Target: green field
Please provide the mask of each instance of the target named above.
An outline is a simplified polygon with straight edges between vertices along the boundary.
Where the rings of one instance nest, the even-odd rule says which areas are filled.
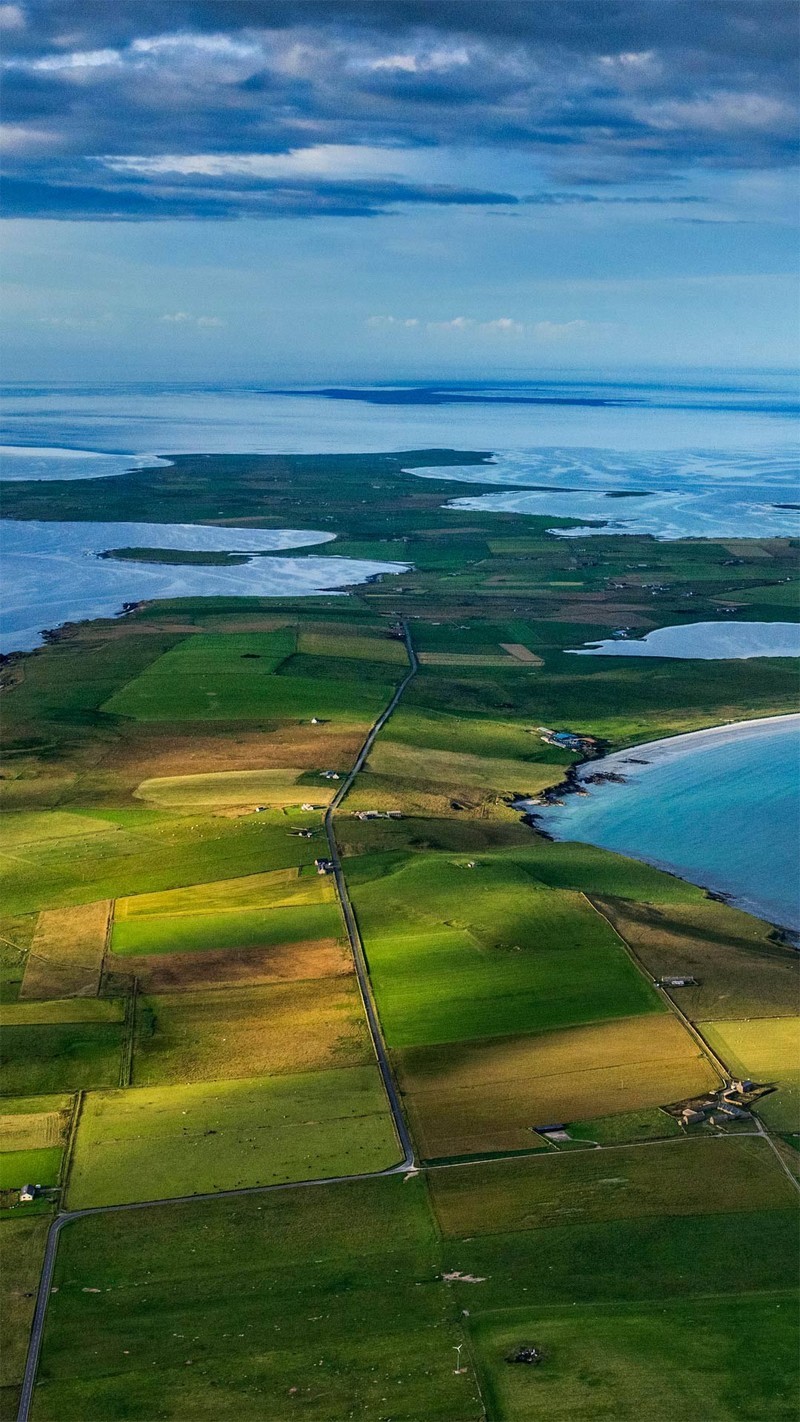
[[[0,1093],[4,1095],[27,1095],[72,1091],[82,1088],[114,1085],[118,1081],[124,1027],[119,1021],[85,1021],[78,1015],[78,1021],[57,1021],[41,1025],[5,1025],[0,1036]]]
[[[355,659],[350,673],[342,662],[340,679],[331,681],[323,660],[317,669],[314,658],[294,657],[294,634],[285,630],[266,634],[245,636],[208,634],[190,637],[168,652],[110,698],[103,707],[104,711],[142,721],[265,720],[272,718],[318,717],[370,722],[390,696],[392,687],[383,671],[378,679],[364,681],[364,662]],[[286,658],[298,674],[273,675]]]
[[[309,774],[301,768],[246,770],[154,778],[143,781],[134,792],[137,798],[162,808],[181,811],[229,806],[268,806],[301,805],[310,800],[322,805],[328,804],[334,790],[325,782],[311,777],[308,783],[298,781]]]
[[[231,988],[138,998],[132,1084],[136,1086],[164,1085],[297,1072],[369,1064],[374,1058],[358,987],[354,975],[263,986]]]
[[[6,1151],[0,1152],[0,1190],[18,1189],[27,1182],[49,1187],[59,1182],[63,1152],[59,1146],[41,1149]]]
[[[717,617],[731,604],[751,617],[791,614],[797,551],[788,539],[660,541],[635,535],[552,537],[568,520],[445,506],[459,486],[412,469],[482,463],[489,454],[427,450],[370,456],[175,456],[172,463],[102,482],[104,518],[192,522],[325,528],[333,555],[397,560],[409,568],[339,597],[175,599],[66,629],[57,641],[3,667],[5,755],[0,836],[0,955],[5,1008],[0,1083],[3,1285],[8,1295],[1,1421],[12,1420],[50,1203],[18,1204],[19,1179],[62,1184],[61,1209],[159,1200],[152,1208],[82,1217],[62,1229],[32,1422],[347,1422],[769,1422],[791,1418],[790,1290],[796,1283],[796,1191],[758,1123],[789,1138],[797,1089],[796,952],[774,930],[670,875],[587,845],[546,843],[523,822],[510,797],[558,783],[576,757],[542,742],[542,726],[592,733],[612,749],[713,724],[796,709],[796,668],[785,659],[703,662],[567,656],[586,639]],[[401,1155],[366,1022],[333,881],[312,866],[327,850],[321,809],[340,785],[368,730],[409,668],[403,623],[421,662],[333,822],[385,1038],[422,1171],[297,1189],[300,1182],[390,1171]],[[699,981],[674,999],[733,1072],[778,1087],[734,1133],[689,1132],[664,1108],[717,1088],[715,1066],[651,978],[689,973]],[[8,484],[6,514],[23,518],[97,519],[98,485],[78,480]],[[505,1361],[526,1342],[543,1349],[538,1369]],[[400,811],[392,820],[356,820],[364,808]],[[77,1123],[64,1181],[58,1178],[74,1112]],[[541,1130],[563,1123],[570,1137],[554,1145]],[[237,1198],[168,1200],[245,1188]]]
[[[3,1422],[14,1422],[17,1413],[18,1391],[25,1365],[30,1327],[50,1217],[46,1213],[0,1219],[0,1310],[3,1320],[3,1347],[0,1351],[0,1416]]]
[[[106,828],[85,837],[78,827],[73,836],[38,845],[34,835],[22,851],[0,863],[0,884],[7,912],[22,914],[37,910],[149,892],[310,863],[319,852],[315,842],[291,837],[290,830],[320,820],[307,812],[271,810],[263,814],[228,819],[198,812],[178,817],[139,807],[105,811]]]
[[[663,1010],[657,996],[629,960],[613,931],[579,893],[544,888],[523,855],[484,854],[474,861],[422,854],[403,860],[376,857],[353,863],[349,876],[387,1042],[396,1047],[533,1031]]]
[[[398,1149],[378,1070],[372,1065],[335,1070],[198,1084],[87,1093],[81,1114],[67,1186],[68,1208],[164,1198],[287,1181],[380,1170],[397,1162]]]
[[[352,1416],[413,1422],[478,1422],[483,1415],[472,1374],[455,1376],[453,1346],[465,1339],[439,1275],[438,1249],[421,1182],[395,1179],[332,1186],[315,1192],[288,1190],[261,1196],[154,1210],[78,1221],[63,1234],[34,1415],[36,1422],[152,1421],[154,1416],[207,1418],[212,1422],[285,1422],[296,1413],[319,1422]]]
[[[736,1075],[753,1078],[760,1084],[771,1084],[779,1089],[759,1101],[758,1112],[773,1130],[790,1133],[800,1132],[800,1017],[783,1017],[771,1019],[763,1018],[751,1020],[703,1023],[703,1033]]]
[[[339,937],[342,931],[341,916],[336,904],[318,904],[299,907],[181,915],[115,921],[112,934],[112,952],[123,955],[177,953],[244,948]]]
[[[687,1422],[698,1417],[715,1422],[743,1422],[753,1418],[794,1420],[797,1400],[796,1301],[791,1293],[772,1293],[752,1297],[642,1303],[634,1307],[616,1305],[540,1310],[528,1307],[478,1321],[470,1328],[490,1416],[500,1422],[586,1422],[603,1418],[621,1422]],[[533,1342],[542,1350],[543,1361],[538,1368],[507,1363],[519,1347]],[[742,1337],[747,1336],[746,1367],[742,1367]]]
[[[568,1223],[578,1224],[670,1214],[683,1215],[792,1208],[797,1192],[779,1166],[767,1142],[755,1137],[687,1140],[617,1148],[612,1151],[575,1152],[538,1158],[480,1164],[464,1169],[449,1167],[430,1172],[432,1199],[444,1235],[455,1236],[534,1229]]]

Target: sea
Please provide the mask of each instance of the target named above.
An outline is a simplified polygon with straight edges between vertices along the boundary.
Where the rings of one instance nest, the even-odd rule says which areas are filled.
[[[636,857],[724,895],[734,904],[796,933],[800,930],[800,796],[800,716],[782,716],[682,736],[625,751],[586,766],[585,773],[610,772],[620,776],[622,781],[591,785],[588,797],[566,794],[563,805],[534,807],[537,823],[558,840],[577,840]]]
[[[4,387],[0,469],[3,479],[94,478],[99,522],[87,525],[4,521],[6,605],[3,650],[37,646],[42,628],[82,617],[107,615],[140,598],[207,594],[298,595],[399,572],[403,566],[337,559],[334,551],[288,556],[292,550],[327,542],[326,530],[283,530],[255,547],[252,532],[142,527],[103,523],[102,480],[177,453],[341,453],[443,448],[491,453],[491,465],[430,470],[454,483],[449,507],[532,512],[553,519],[556,536],[575,536],[557,520],[577,519],[579,534],[648,534],[657,539],[800,536],[800,482],[798,478],[798,391],[795,377],[784,373],[672,372],[643,379],[628,373],[605,379],[590,373],[507,380],[349,385],[205,384],[15,384]],[[720,766],[689,744],[666,778],[637,776],[637,806],[626,819],[625,845],[615,844],[620,796],[578,798],[568,807],[569,834],[669,865],[696,883],[713,884],[720,859],[724,891],[772,920],[795,927],[797,872],[780,854],[797,843],[800,787],[786,726],[776,724],[750,740],[726,742]],[[200,546],[238,553],[247,560],[232,567],[143,565],[100,556],[115,548]],[[739,826],[740,855],[718,853],[731,824]],[[671,829],[667,847],[648,838],[657,827]],[[748,765],[728,775],[724,766],[743,753]],[[765,646],[786,634],[764,632]]]

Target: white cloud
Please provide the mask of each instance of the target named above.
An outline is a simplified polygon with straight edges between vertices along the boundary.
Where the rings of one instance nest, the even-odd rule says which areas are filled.
[[[735,133],[745,131],[770,130],[776,125],[793,123],[793,112],[789,104],[770,96],[756,93],[718,92],[707,97],[687,101],[675,100],[641,107],[634,115],[658,130],[667,131],[691,129],[713,133]]]
[[[463,46],[454,48],[441,48],[420,54],[409,52],[356,61],[353,67],[367,70],[371,72],[399,72],[410,73],[445,72],[451,69],[463,67],[470,63],[470,54]]]
[[[123,58],[118,50],[107,48],[89,51],[75,51],[61,55],[52,55],[28,62],[14,61],[14,67],[28,68],[36,72],[48,72],[93,69],[105,67],[119,67]]]
[[[513,338],[528,338],[542,342],[559,342],[582,336],[589,337],[611,328],[610,323],[596,323],[581,319],[559,322],[545,320],[529,323],[507,316],[482,321],[475,318],[461,315],[445,320],[422,320],[417,317],[400,318],[386,315],[369,317],[365,324],[369,328],[379,330],[395,330],[412,329],[435,336],[457,336]]]
[[[426,329],[433,333],[452,333],[459,334],[469,332],[481,335],[518,336],[524,335],[527,329],[524,323],[506,316],[484,321],[479,321],[473,318],[460,316],[447,321],[426,322]]]
[[[59,134],[33,125],[10,123],[0,123],[0,151],[9,154],[31,154],[48,150],[59,144]]]
[[[191,326],[195,328],[217,328],[224,327],[227,323],[220,318],[213,316],[196,316],[183,310],[171,313],[165,313],[158,318],[161,322],[177,326]]]
[[[321,177],[335,179],[390,176],[398,167],[399,151],[392,148],[337,144],[316,144],[282,153],[214,153],[104,156],[100,160],[107,169],[124,174],[143,176],[179,175],[184,176],[226,177],[233,176],[269,179],[304,177]]]
[[[600,62],[604,67],[612,69],[630,70],[634,71],[648,69],[653,65],[655,54],[652,50],[633,52],[623,52],[612,55],[604,55],[600,57]]]
[[[26,25],[25,13],[20,5],[9,3],[2,3],[0,7],[0,30],[7,31],[18,31],[24,29]]]
[[[185,33],[135,39],[130,46],[130,52],[135,55],[166,55],[169,59],[182,54],[200,54],[227,59],[249,59],[262,54],[260,47],[252,43],[233,40],[226,34],[193,34]]]
[[[74,330],[90,330],[105,326],[113,322],[115,318],[111,312],[107,312],[100,316],[92,317],[86,317],[71,315],[60,316],[56,315],[51,315],[38,318],[38,324],[55,329]]]
[[[366,324],[368,328],[375,329],[406,328],[405,329],[417,328],[420,324],[418,318],[397,318],[393,316],[386,316],[376,315],[367,319]]]

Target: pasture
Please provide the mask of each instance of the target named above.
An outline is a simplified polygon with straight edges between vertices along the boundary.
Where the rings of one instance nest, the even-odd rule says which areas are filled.
[[[735,1075],[751,1078],[760,1084],[774,1084],[779,1090],[758,1102],[758,1113],[771,1129],[789,1133],[800,1132],[800,1017],[782,1017],[703,1023],[701,1030]]]
[[[569,1307],[715,1295],[726,1296],[795,1288],[797,1248],[800,1244],[800,1221],[795,1205],[772,1210],[671,1215],[649,1215],[592,1223],[570,1220],[558,1225],[446,1239],[442,1246],[443,1269],[484,1279],[480,1288],[455,1279],[449,1285],[456,1309],[469,1308],[471,1313],[501,1314],[525,1305]]]
[[[772,927],[741,911],[706,898],[695,903],[662,902],[659,898],[654,904],[599,900],[603,909],[649,971],[656,977],[695,976],[698,985],[681,989],[677,1001],[691,1020],[753,1018],[795,1015],[800,985],[800,957],[793,947],[775,942]]]
[[[232,818],[199,813],[177,816],[141,807],[117,810],[106,809],[104,830],[84,837],[78,828],[72,837],[44,843],[0,862],[0,887],[7,912],[17,914],[149,892],[310,863],[319,852],[315,840],[302,840],[291,835],[293,829],[318,823],[320,817],[297,810],[270,810],[263,814]]]
[[[439,783],[456,790],[462,786],[472,786],[493,790],[505,796],[534,794],[561,779],[561,769],[547,764],[411,746],[382,737],[369,756],[369,769],[382,777],[419,783],[423,787],[431,783]]]
[[[456,1237],[653,1216],[789,1209],[797,1194],[766,1141],[757,1137],[684,1139],[603,1150],[579,1151],[477,1165],[466,1168],[442,1167],[429,1173],[432,1204],[444,1235]]]
[[[427,1159],[516,1150],[529,1150],[541,1143],[534,1128],[607,1116],[624,1121],[627,1113],[669,1104],[717,1087],[718,1077],[687,1032],[672,1015],[637,1017],[526,1036],[412,1047],[394,1053],[395,1066],[419,1149]],[[658,1135],[670,1135],[675,1122],[663,1115]],[[621,1125],[619,1139],[637,1139],[634,1125],[629,1136]]]
[[[118,978],[123,973],[136,976],[143,993],[189,992],[206,988],[253,986],[277,982],[347,976],[353,973],[352,954],[344,942],[330,938],[315,941],[221,950],[205,949],[201,952],[132,955],[107,959],[107,966]]]
[[[329,803],[336,787],[301,768],[274,769],[242,770],[146,779],[134,791],[135,797],[160,808],[179,811],[205,810],[211,807],[263,806],[280,807],[291,805],[298,806],[309,800],[323,806]]]
[[[117,1084],[119,1073],[123,1034],[123,1003],[90,999],[72,999],[47,1003],[28,1002],[4,1007],[3,1028],[0,1037],[0,1094],[29,1096]]]
[[[551,890],[538,883],[523,856],[495,852],[472,859],[423,853],[408,857],[372,856],[348,864],[348,875],[387,1041],[395,1048],[535,1031],[664,1010],[655,993],[630,961],[613,930],[580,894],[564,890]]]
[[[3,1101],[0,1117],[0,1151],[19,1151],[36,1150],[63,1144],[72,1107],[72,1097],[59,1095],[51,1097],[43,1096],[9,1098]]]
[[[138,998],[133,1066],[134,1086],[154,1086],[309,1071],[370,1064],[374,1057],[355,975],[314,980]]]
[[[296,1413],[317,1422],[350,1417],[389,1418],[402,1422],[478,1422],[483,1414],[472,1373],[455,1375],[453,1346],[464,1341],[461,1321],[454,1317],[447,1290],[437,1278],[441,1265],[421,1178],[403,1183],[400,1178],[336,1184],[319,1190],[287,1190],[239,1199],[201,1202],[76,1221],[62,1236],[34,1413],[35,1422],[152,1422],[153,1416],[194,1417],[212,1422],[285,1422]]]
[[[381,1170],[396,1162],[399,1152],[378,1069],[373,1065],[289,1075],[87,1093],[80,1118],[67,1188],[68,1208],[175,1197],[242,1187]]]
[[[41,999],[80,996],[95,996],[98,992],[109,927],[111,900],[106,900],[57,910],[45,911],[40,914],[33,937],[19,994],[20,999]]]
[[[112,953],[139,955],[233,950],[338,938],[344,931],[332,881],[315,874],[300,875],[292,869],[210,883],[170,892],[133,896],[117,901],[111,937]]]
[[[0,1414],[5,1422],[11,1422],[16,1415],[19,1388],[24,1370],[30,1327],[46,1237],[50,1222],[49,1215],[33,1214],[0,1220],[0,1306],[4,1327],[4,1345],[0,1353]]]
[[[738,1422],[757,1417],[791,1422],[795,1416],[798,1378],[795,1342],[797,1321],[796,1300],[791,1293],[772,1293],[753,1297],[671,1300],[645,1303],[541,1310],[525,1306],[496,1317],[479,1318],[470,1328],[490,1417],[500,1422],[596,1422],[613,1417],[614,1422],[667,1422],[700,1417],[720,1422]],[[507,1358],[529,1340],[535,1340],[545,1358],[539,1367],[509,1366]],[[746,1367],[742,1367],[741,1337],[747,1336]]]
[[[351,676],[345,662],[335,664],[335,676],[326,675],[327,659],[295,654],[295,634],[290,628],[262,634],[202,634],[189,637],[155,661],[105,702],[103,711],[141,721],[260,720],[319,717],[354,722],[370,722],[388,699],[392,688],[390,667],[376,668],[374,679],[364,673],[371,663],[353,660]],[[285,661],[284,674],[275,675]]]

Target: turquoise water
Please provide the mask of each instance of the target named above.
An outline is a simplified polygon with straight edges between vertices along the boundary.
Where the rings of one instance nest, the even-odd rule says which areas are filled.
[[[624,784],[591,785],[589,797],[568,796],[564,807],[534,808],[539,824],[556,838],[591,843],[660,865],[691,881],[729,895],[737,905],[785,927],[800,930],[800,870],[797,851],[800,822],[800,717],[782,717],[775,720],[681,737],[617,754],[586,768],[585,774],[613,770],[627,777]]]

